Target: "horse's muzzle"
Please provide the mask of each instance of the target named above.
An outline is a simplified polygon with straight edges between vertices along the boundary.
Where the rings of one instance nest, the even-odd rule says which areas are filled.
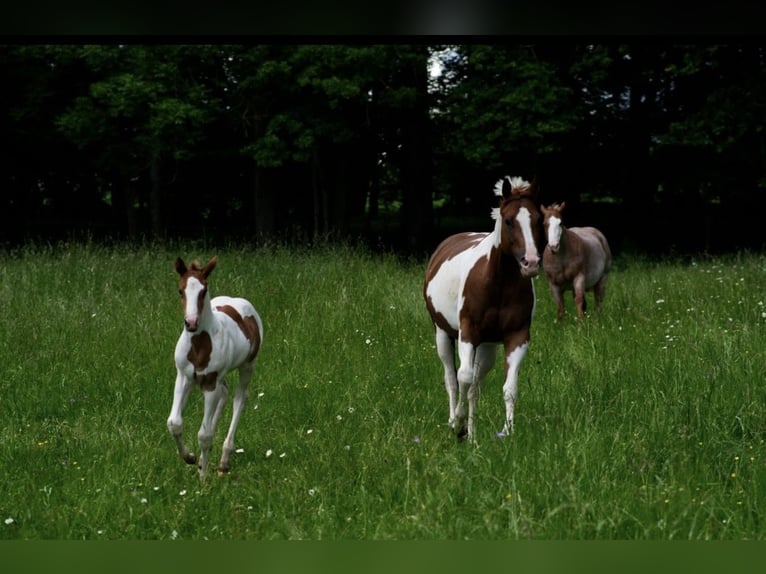
[[[521,273],[523,277],[531,278],[537,276],[539,272],[539,257],[535,256],[533,257],[523,257],[519,262]]]
[[[196,331],[198,327],[198,321],[197,317],[192,319],[185,319],[184,321],[185,329],[189,332],[196,332]]]

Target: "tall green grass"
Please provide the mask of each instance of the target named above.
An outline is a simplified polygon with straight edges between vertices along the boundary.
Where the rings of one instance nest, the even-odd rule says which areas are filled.
[[[421,296],[424,261],[405,261],[348,247],[308,249],[230,247],[216,252],[221,260],[211,279],[211,293],[248,296],[264,318],[265,334],[247,409],[239,428],[231,473],[200,483],[195,469],[180,460],[165,426],[174,380],[173,349],[183,321],[172,264],[177,255],[205,260],[215,253],[195,246],[130,248],[65,245],[29,248],[0,255],[0,396],[3,412],[0,429],[0,539],[766,539],[766,384],[765,380],[766,256],[751,253],[683,262],[620,259],[611,275],[603,311],[578,324],[570,298],[566,320],[558,324],[544,277],[535,279],[538,299],[532,342],[521,373],[515,435],[503,440],[495,438],[504,418],[500,362],[488,376],[479,405],[477,446],[457,442],[447,426],[448,405],[430,323]],[[186,438],[195,448],[202,407],[200,392],[193,393],[185,414]],[[219,456],[230,405],[214,442],[213,461]]]

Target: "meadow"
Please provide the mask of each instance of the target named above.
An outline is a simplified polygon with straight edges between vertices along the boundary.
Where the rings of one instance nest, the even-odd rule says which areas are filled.
[[[430,322],[421,296],[425,260],[403,259],[350,247],[228,247],[216,250],[199,245],[129,247],[64,244],[0,252],[0,394],[3,414],[0,425],[0,539],[116,540],[270,540],[274,539],[351,540],[571,540],[766,539],[766,515],[766,255],[753,253],[664,260],[619,256],[609,280],[604,309],[578,323],[570,296],[565,320],[558,324],[544,276],[536,278],[537,306],[529,352],[521,370],[515,434],[498,439],[504,418],[500,360],[488,377],[479,404],[476,445],[457,441],[447,425],[448,405]],[[183,322],[173,265],[176,255],[205,261],[215,253],[220,261],[210,281],[211,293],[247,296],[264,319],[265,334],[229,473],[200,482],[195,468],[181,461],[166,428],[175,374],[172,352]],[[185,413],[185,436],[195,450],[202,408],[200,391],[194,391]],[[214,441],[212,460],[217,461],[231,408],[229,403]]]

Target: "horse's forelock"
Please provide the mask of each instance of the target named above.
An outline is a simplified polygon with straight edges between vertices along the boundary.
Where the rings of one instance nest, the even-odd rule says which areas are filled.
[[[494,190],[495,195],[500,196],[503,194],[503,186],[506,181],[511,185],[511,192],[513,195],[526,196],[530,196],[532,192],[532,187],[531,183],[518,176],[510,177],[512,176],[505,176],[498,180],[495,185]]]

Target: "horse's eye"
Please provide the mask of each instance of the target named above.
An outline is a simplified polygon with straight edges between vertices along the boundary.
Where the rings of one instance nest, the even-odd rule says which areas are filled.
[[[178,292],[180,296],[183,296],[184,295],[184,291],[181,289],[179,289]]]
[[[511,228],[513,227],[513,219],[511,218],[506,218],[504,221],[507,227]]]

